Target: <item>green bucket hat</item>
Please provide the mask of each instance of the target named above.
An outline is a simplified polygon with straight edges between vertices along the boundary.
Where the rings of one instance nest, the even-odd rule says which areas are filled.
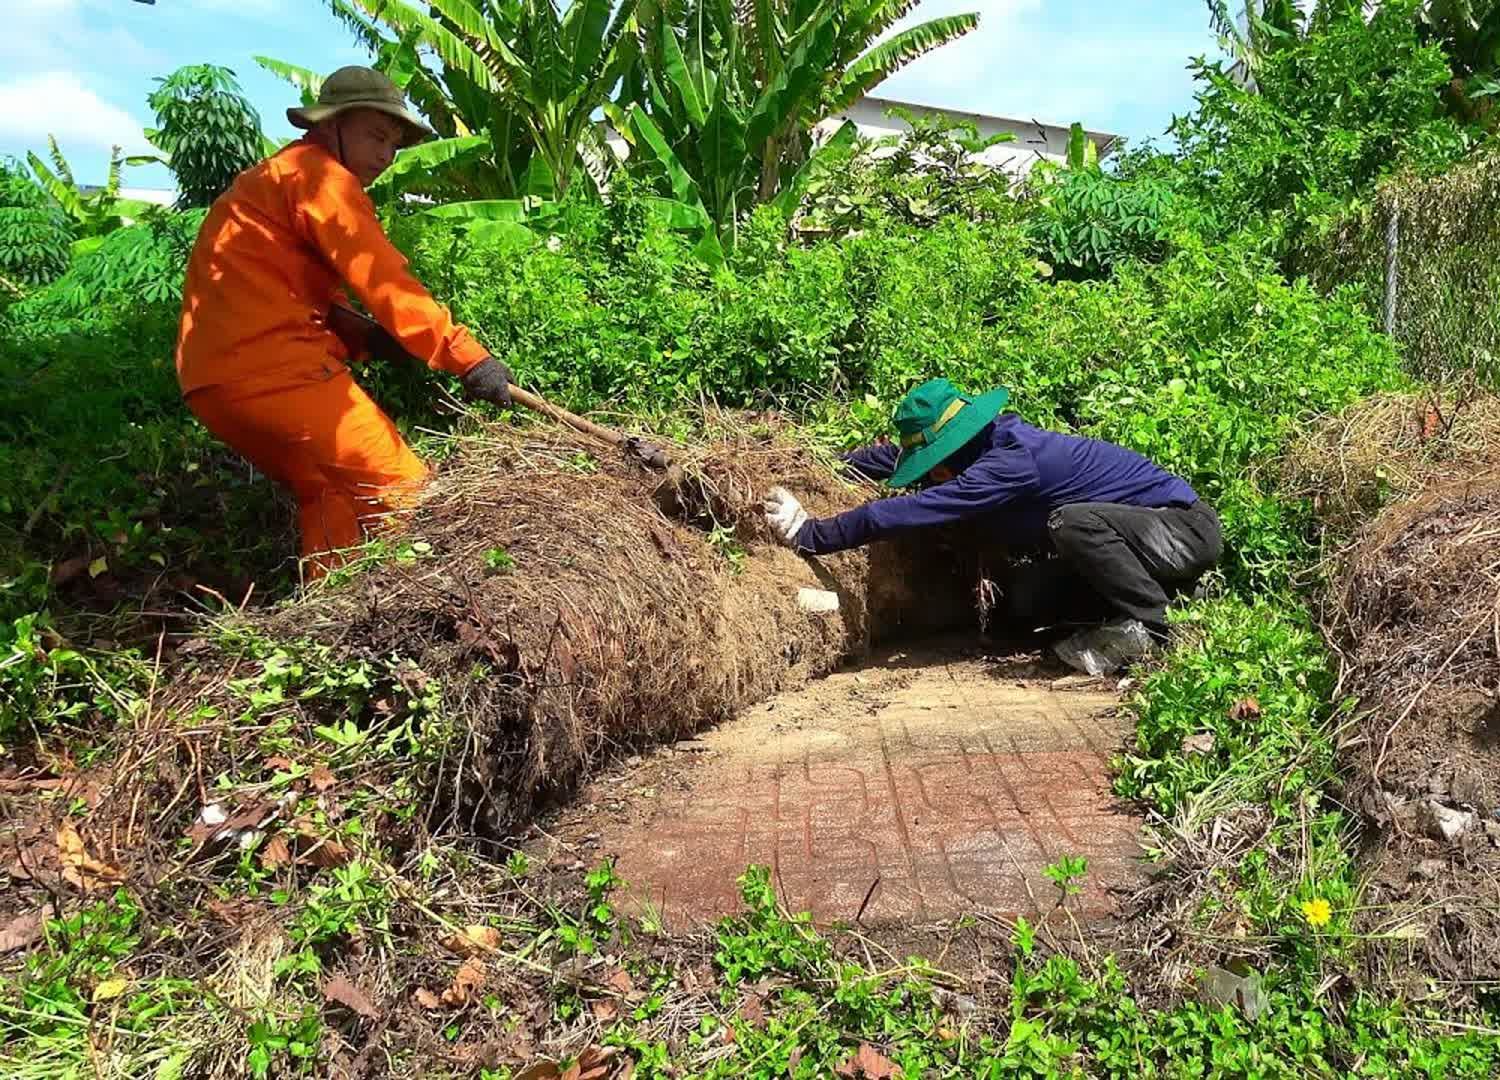
[[[889,483],[896,488],[910,486],[963,447],[1000,413],[1009,399],[1008,389],[998,388],[971,400],[964,397],[948,379],[929,380],[909,393],[894,413],[894,424],[900,436],[901,454]]]
[[[328,117],[356,108],[368,108],[385,113],[401,121],[406,131],[403,147],[415,145],[435,136],[434,131],[407,107],[402,91],[383,73],[371,68],[359,66],[346,66],[335,71],[323,82],[317,103],[311,106],[288,108],[286,114],[289,122],[300,129],[309,129]]]

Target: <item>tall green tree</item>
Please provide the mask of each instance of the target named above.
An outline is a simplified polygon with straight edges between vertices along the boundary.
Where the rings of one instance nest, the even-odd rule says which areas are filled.
[[[160,84],[147,100],[156,115],[156,129],[147,129],[146,136],[165,156],[130,158],[130,163],[162,162],[170,168],[177,181],[180,207],[206,207],[225,191],[240,172],[261,160],[267,148],[258,114],[243,94],[232,69],[205,64],[184,67],[156,81]]]

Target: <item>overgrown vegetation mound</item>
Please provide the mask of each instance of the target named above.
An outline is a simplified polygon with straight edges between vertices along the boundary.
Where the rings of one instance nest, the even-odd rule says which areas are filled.
[[[466,442],[460,460],[444,472],[400,539],[289,605],[244,620],[174,693],[181,704],[207,696],[221,702],[220,715],[243,727],[245,700],[277,729],[332,730],[348,741],[406,745],[425,764],[431,826],[501,838],[529,814],[537,800],[566,790],[610,752],[682,738],[802,679],[823,675],[905,620],[927,625],[967,614],[969,597],[952,575],[914,573],[897,550],[885,546],[809,562],[768,541],[759,499],[773,481],[796,486],[813,514],[844,510],[868,496],[807,453],[762,429],[684,453],[685,482],[667,498],[661,478],[620,459],[597,460],[584,446],[553,434],[498,429]],[[692,520],[663,512],[664,501]],[[260,672],[245,680],[246,659]],[[298,663],[311,650],[319,663]]]
[[[1310,500],[1326,539],[1339,543],[1349,540],[1378,513],[1393,502],[1414,497],[1436,481],[1500,464],[1500,396],[1486,393],[1460,395],[1429,389],[1419,392],[1386,392],[1372,395],[1311,426],[1278,461],[1280,491],[1287,497]]]
[[[1412,971],[1411,959],[1423,959],[1425,972],[1459,985],[1500,976],[1500,751],[1500,473],[1490,470],[1435,485],[1418,497],[1392,507],[1374,522],[1347,559],[1339,583],[1335,631],[1343,649],[1345,685],[1362,701],[1356,730],[1344,743],[1351,771],[1350,792],[1378,830],[1373,855],[1369,922],[1401,945],[1375,961],[1389,963],[1393,972]]]

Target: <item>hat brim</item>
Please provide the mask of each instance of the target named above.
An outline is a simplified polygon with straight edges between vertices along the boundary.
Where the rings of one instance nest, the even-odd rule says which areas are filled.
[[[902,453],[889,482],[892,487],[906,487],[914,484],[934,468],[961,449],[1001,412],[1010,397],[1006,388],[998,388],[972,400],[940,430],[935,441]]]
[[[407,108],[379,100],[355,100],[336,104],[317,104],[310,106],[287,108],[286,113],[288,121],[299,129],[307,130],[324,120],[341,113],[360,108],[376,110],[402,121],[405,132],[402,148],[413,146],[435,137],[436,133],[425,123]]]

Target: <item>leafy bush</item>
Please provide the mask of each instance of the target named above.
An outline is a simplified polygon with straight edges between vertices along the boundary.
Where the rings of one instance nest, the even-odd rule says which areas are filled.
[[[244,96],[231,69],[206,64],[183,67],[163,79],[147,101],[156,114],[157,129],[146,134],[166,155],[166,162],[176,178],[181,207],[206,207],[225,191],[240,172],[261,160],[265,148],[258,114]]]
[[[1328,5],[1304,36],[1259,57],[1253,88],[1243,85],[1219,62],[1194,61],[1192,65],[1200,86],[1195,113],[1177,119],[1170,129],[1179,143],[1179,170],[1209,205],[1234,208],[1233,229],[1247,222],[1276,234],[1295,234],[1304,220],[1337,211],[1349,197],[1368,192],[1379,177],[1402,166],[1438,170],[1462,156],[1469,143],[1464,131],[1447,116],[1439,93],[1450,82],[1449,64],[1440,46],[1422,44],[1414,14],[1421,0],[1389,0],[1366,22],[1361,4]]]
[[[886,113],[911,128],[902,136],[861,142],[850,153],[831,155],[813,169],[805,184],[796,230],[801,236],[842,235],[858,230],[886,228],[891,222],[907,225],[930,225],[952,214],[974,221],[1013,220],[1020,209],[1012,195],[1013,178],[1009,173],[976,157],[998,143],[1011,141],[1012,136],[981,137],[975,124],[938,115],[919,116],[897,106]]]
[[[68,269],[73,236],[65,214],[32,180],[20,172],[0,164],[0,277],[14,285],[40,285],[54,280]]]
[[[1115,790],[1128,797],[1139,798],[1167,817],[1229,771],[1240,770],[1255,788],[1247,794],[1258,800],[1287,807],[1333,771],[1333,750],[1328,728],[1334,679],[1319,633],[1292,602],[1281,598],[1251,602],[1229,599],[1196,604],[1173,616],[1178,643],[1169,664],[1147,676],[1132,704],[1137,716],[1135,749],[1122,758]],[[1211,734],[1213,748],[1201,753],[1183,754],[1184,739]],[[1291,762],[1297,767],[1285,772],[1273,766]]]
[[[1168,179],[1146,175],[1126,179],[1097,168],[1063,169],[1038,166],[1029,177],[1028,193],[1032,206],[1027,228],[1044,259],[1062,276],[1072,278],[1106,278],[1116,265],[1135,259],[1157,261],[1166,254],[1174,231],[1202,232],[1205,217],[1195,201],[1184,195]]]
[[[96,315],[105,309],[142,313],[148,309],[176,322],[186,264],[205,212],[200,210],[177,213],[158,211],[147,214],[141,223],[111,232],[95,249],[80,257],[67,273],[15,310],[15,318],[34,323],[45,318],[76,318]]]

